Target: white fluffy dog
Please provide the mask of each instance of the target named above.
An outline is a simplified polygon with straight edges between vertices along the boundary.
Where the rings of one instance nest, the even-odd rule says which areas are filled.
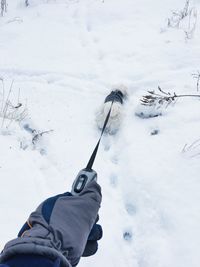
[[[106,128],[106,132],[110,134],[115,134],[118,130],[120,126],[123,115],[122,109],[124,101],[127,97],[127,88],[123,85],[116,85],[118,86],[113,86],[111,93],[107,96],[104,102],[104,103],[98,111],[96,115],[96,119],[97,125],[99,129],[102,129],[107,115],[110,109],[113,100],[113,104],[109,120]]]

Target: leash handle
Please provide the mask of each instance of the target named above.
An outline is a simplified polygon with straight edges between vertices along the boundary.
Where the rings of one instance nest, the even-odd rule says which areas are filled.
[[[82,169],[78,174],[72,186],[72,190],[71,191],[72,195],[79,195],[88,183],[94,180],[96,181],[97,179],[97,174],[94,170],[90,170]]]
[[[99,145],[101,141],[101,139],[105,130],[110,117],[111,112],[114,101],[114,99],[111,103],[111,105],[108,113],[105,120],[102,130],[100,137],[94,150],[92,154],[86,167],[86,170],[92,170],[93,165],[98,151]]]

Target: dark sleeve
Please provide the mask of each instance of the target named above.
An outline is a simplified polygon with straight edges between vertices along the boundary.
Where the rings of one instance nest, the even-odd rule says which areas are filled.
[[[84,251],[82,257],[88,257],[93,255],[97,252],[98,248],[98,244],[97,241],[87,241],[87,243]]]
[[[31,228],[29,224],[27,223],[29,222],[26,222],[21,229],[18,234],[18,237],[22,237],[23,233]]]
[[[88,239],[82,257],[86,257],[94,255],[97,251],[98,249],[98,245],[97,241],[101,239],[103,235],[103,231],[101,226],[97,224],[95,224],[92,229],[88,237]]]

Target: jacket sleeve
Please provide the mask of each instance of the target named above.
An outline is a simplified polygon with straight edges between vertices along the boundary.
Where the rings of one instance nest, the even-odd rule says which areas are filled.
[[[48,198],[38,207],[42,207],[42,215],[46,221],[48,223],[49,223],[51,215],[53,209],[55,204],[59,197],[68,196],[72,196],[72,194],[68,192],[61,194]],[[26,221],[25,223],[20,230],[18,234],[18,237],[22,237],[24,233],[32,228],[32,226],[29,221]]]
[[[32,229],[31,228],[28,222],[26,222],[22,227],[18,234],[18,237],[22,237],[24,233],[28,230]]]
[[[50,198],[41,203],[37,209],[30,216],[28,221],[32,227],[29,231],[24,232],[24,236],[35,238],[42,238],[46,239],[69,260],[72,266],[76,266],[83,254],[91,230],[96,221],[97,216],[100,206],[102,197],[101,194],[101,188],[95,181],[91,181],[79,195],[72,195],[68,193],[61,194]],[[21,234],[23,230],[26,230],[27,225],[25,225],[20,233]]]
[[[97,251],[98,249],[98,245],[97,241],[101,239],[103,235],[103,231],[101,226],[98,224],[94,224],[94,225],[88,237],[88,239],[83,253],[82,257],[86,257],[94,255]]]

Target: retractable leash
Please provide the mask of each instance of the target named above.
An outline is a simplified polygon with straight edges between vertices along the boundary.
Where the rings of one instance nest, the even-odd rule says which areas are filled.
[[[70,192],[74,195],[78,195],[90,181],[95,180],[97,180],[97,175],[96,171],[93,170],[92,167],[94,163],[102,137],[105,130],[110,117],[111,112],[114,101],[114,98],[111,103],[111,106],[108,113],[104,123],[100,137],[94,150],[92,154],[86,167],[79,172],[72,186],[72,191]]]

